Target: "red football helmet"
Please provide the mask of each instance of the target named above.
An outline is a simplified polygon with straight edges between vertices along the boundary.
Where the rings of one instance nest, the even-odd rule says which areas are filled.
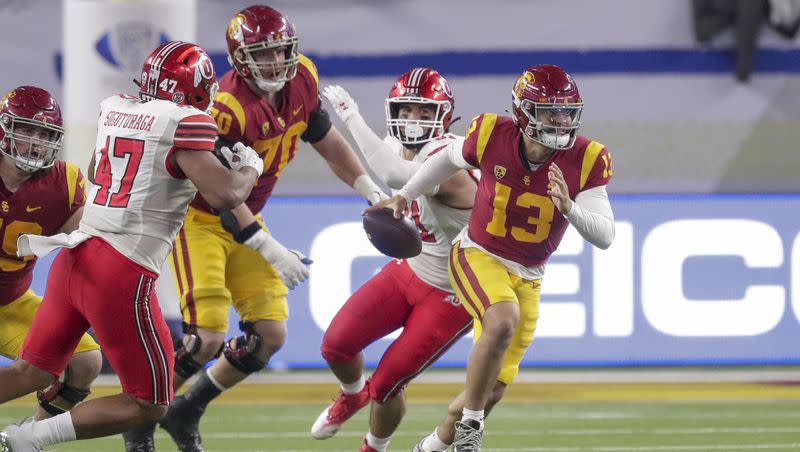
[[[454,97],[446,79],[435,70],[427,68],[415,68],[402,75],[393,86],[385,102],[386,123],[390,135],[404,144],[411,145],[423,145],[432,139],[447,132],[451,122],[454,108]],[[416,120],[399,118],[400,104],[415,103],[433,106],[435,113],[432,120]]]
[[[583,106],[583,102],[574,79],[560,67],[553,65],[538,65],[530,67],[518,78],[512,91],[513,99],[513,114],[515,121],[524,134],[536,142],[553,149],[567,149],[572,147],[576,138]]]
[[[0,151],[13,160],[19,169],[28,172],[33,172],[51,167],[54,163],[57,155],[61,148],[64,129],[59,105],[49,92],[41,88],[30,86],[21,86],[7,93],[0,102]]]
[[[159,99],[168,100],[180,105],[188,105],[209,113],[218,85],[214,68],[211,60],[206,51],[197,45],[181,41],[171,41],[161,45],[150,54],[143,65],[140,84],[140,96],[141,100]]]
[[[251,80],[264,91],[275,92],[279,91],[287,81],[291,80],[296,74],[299,61],[298,40],[294,27],[283,14],[267,6],[258,5],[246,8],[233,17],[229,24],[226,35],[228,50],[228,61],[243,78]],[[283,47],[283,59],[265,61],[256,57],[259,52],[269,52]]]

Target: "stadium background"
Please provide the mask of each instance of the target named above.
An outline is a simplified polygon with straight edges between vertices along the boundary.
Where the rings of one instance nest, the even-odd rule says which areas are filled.
[[[618,239],[609,251],[594,250],[570,233],[547,271],[538,339],[526,358],[527,363],[550,365],[799,362],[796,343],[800,313],[800,240],[797,215],[797,180],[800,109],[800,45],[763,26],[752,78],[745,84],[733,76],[735,39],[732,28],[705,46],[695,43],[691,2],[616,0],[599,2],[504,1],[493,5],[490,19],[484,5],[443,2],[280,1],[272,4],[293,20],[301,37],[301,50],[318,63],[321,85],[340,84],[350,91],[374,130],[383,130],[384,98],[397,75],[416,65],[436,66],[450,81],[456,97],[455,133],[463,133],[470,118],[484,111],[504,113],[510,105],[510,87],[525,65],[554,61],[575,74],[586,103],[581,132],[607,145],[614,157],[615,176],[610,187],[618,222]],[[130,80],[137,76],[143,57],[163,38],[196,41],[211,53],[220,73],[227,70],[224,35],[231,14],[250,2],[197,0],[106,2],[74,0],[1,2],[0,45],[5,61],[0,83],[6,89],[26,83],[44,86],[61,99],[68,128],[64,157],[85,166],[93,143],[98,101],[110,93],[136,90]],[[292,339],[272,364],[279,367],[321,367],[318,346],[323,330],[349,293],[386,261],[368,244],[358,224],[362,204],[306,143],[285,172],[264,215],[277,238],[314,258],[311,280],[290,294]],[[168,269],[160,280],[159,295],[166,310],[176,317],[174,291]],[[451,366],[463,364],[470,344],[466,338],[440,362]],[[39,263],[34,288],[42,294],[49,258]],[[389,341],[380,341],[367,358],[373,363]]]
[[[800,431],[795,426],[800,393],[782,380],[797,381],[800,361],[800,186],[798,182],[800,125],[800,43],[762,25],[752,74],[746,83],[734,77],[736,36],[731,27],[705,45],[696,42],[691,1],[633,0],[507,0],[492,2],[427,1],[283,0],[268,3],[288,15],[300,33],[300,49],[318,65],[321,86],[338,83],[350,91],[373,129],[383,130],[385,96],[397,76],[414,66],[431,65],[448,78],[456,97],[455,133],[464,133],[471,117],[486,111],[504,113],[510,106],[510,88],[525,66],[551,61],[574,73],[586,101],[581,132],[607,145],[614,157],[615,176],[609,188],[617,219],[617,240],[609,251],[594,250],[571,230],[549,267],[543,290],[541,326],[524,362],[541,373],[523,374],[523,381],[673,381],[675,386],[576,387],[547,384],[512,394],[506,415],[510,437],[535,401],[547,416],[570,420],[574,412],[620,421],[605,432],[571,423],[531,433],[541,435],[586,435],[587,443],[536,448],[522,441],[502,450],[745,450],[736,435],[747,430],[726,424],[726,419],[753,426],[754,450],[800,449]],[[68,127],[64,157],[85,167],[93,143],[98,101],[114,92],[135,90],[129,79],[136,77],[144,57],[163,38],[196,41],[213,55],[219,74],[226,70],[224,33],[231,15],[253,1],[193,0],[98,1],[94,0],[0,0],[0,91],[29,83],[47,88],[61,101]],[[305,143],[284,173],[264,216],[278,239],[314,258],[310,280],[289,295],[291,313],[288,344],[272,361],[271,368],[323,368],[318,349],[324,328],[350,293],[387,261],[368,244],[359,225],[362,204]],[[232,391],[229,417],[240,414],[240,404],[290,402],[284,391],[315,405],[299,414],[291,401],[285,410],[301,427],[287,427],[285,436],[250,436],[250,440],[292,439],[291,431],[306,428],[333,388],[316,389],[311,382],[296,389]],[[666,447],[643,439],[605,443],[595,438],[640,428],[632,419],[647,419],[678,439],[699,418],[731,443],[709,437],[706,445]],[[423,415],[401,442],[409,443],[436,422],[451,392],[419,389]],[[456,371],[428,374],[459,385],[470,342],[464,338],[439,363]],[[211,440],[218,450],[252,450],[258,446],[231,445],[234,428],[222,423]],[[169,271],[159,280],[159,299],[174,319],[178,314]],[[770,380],[782,383],[758,389],[716,383],[725,380]],[[52,255],[38,263],[33,288],[41,295]],[[373,365],[389,342],[383,339],[369,348],[366,360]],[[595,373],[596,366],[622,367],[629,372],[623,377]],[[635,402],[672,399],[671,407],[662,411]],[[678,400],[723,399],[720,404],[683,405]],[[0,413],[8,421],[27,410],[23,405]],[[683,386],[682,381],[711,381],[707,386]],[[363,433],[363,416],[348,440]],[[310,450],[302,447],[275,446],[275,450]],[[677,418],[688,423],[669,432]],[[233,313],[230,334],[237,334]],[[749,400],[739,407],[729,400]]]

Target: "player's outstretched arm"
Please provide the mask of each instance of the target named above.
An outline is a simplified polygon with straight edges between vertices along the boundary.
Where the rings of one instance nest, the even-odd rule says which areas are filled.
[[[421,163],[406,160],[396,153],[379,137],[371,129],[360,114],[357,104],[345,89],[337,85],[326,87],[323,91],[323,95],[331,104],[335,112],[348,128],[356,142],[358,150],[363,158],[380,180],[393,189],[400,189],[413,175],[420,167]]]
[[[247,148],[235,163],[239,167],[233,166],[233,170],[226,169],[211,152],[178,149],[174,154],[175,161],[184,173],[194,184],[202,195],[211,206],[218,209],[232,209],[241,203],[247,198],[263,168],[263,162],[252,149]]]
[[[372,204],[388,197],[383,191],[366,173],[354,151],[349,144],[335,127],[331,127],[322,139],[312,144],[315,150],[324,158],[331,169],[340,179],[352,187],[364,198]]]
[[[450,156],[451,152],[439,152],[431,157],[422,164],[420,168],[404,187],[402,187],[398,193],[390,199],[382,201],[365,210],[365,213],[375,211],[381,208],[389,208],[393,210],[395,218],[401,218],[404,209],[415,199],[428,192],[442,182],[452,177],[461,167],[454,162]]]

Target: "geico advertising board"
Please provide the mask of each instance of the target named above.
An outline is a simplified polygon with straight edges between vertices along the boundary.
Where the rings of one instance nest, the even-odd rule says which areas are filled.
[[[542,286],[541,312],[535,339],[523,362],[530,365],[614,365],[637,364],[800,363],[800,251],[800,196],[670,196],[612,197],[616,220],[616,240],[605,252],[588,245],[571,227],[548,266]],[[313,259],[310,280],[289,293],[290,318],[288,342],[271,363],[277,367],[323,367],[319,349],[324,330],[349,295],[390,260],[373,249],[362,229],[360,215],[365,203],[353,198],[275,198],[267,205],[263,217],[275,236],[289,247],[301,250]],[[472,340],[467,336],[441,358],[438,365],[464,365]],[[367,361],[374,365],[391,341],[384,338],[366,350]],[[50,256],[38,267],[33,288],[41,293]],[[232,313],[229,335],[239,334],[236,316]]]

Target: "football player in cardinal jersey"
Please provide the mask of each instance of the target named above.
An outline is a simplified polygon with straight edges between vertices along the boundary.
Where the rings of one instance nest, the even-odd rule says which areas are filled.
[[[456,240],[450,254],[450,279],[462,304],[475,319],[475,342],[468,361],[465,391],[450,405],[448,415],[438,428],[415,447],[415,451],[443,451],[452,443],[456,451],[480,451],[485,414],[502,395],[503,390],[515,377],[524,354],[533,337],[538,315],[540,286],[547,260],[558,246],[568,225],[573,225],[585,240],[602,249],[610,247],[614,236],[613,214],[605,188],[612,175],[611,158],[604,145],[577,134],[583,103],[574,79],[561,68],[551,65],[537,65],[524,70],[513,88],[513,118],[489,114],[481,114],[471,122],[463,147],[449,149],[429,159],[410,181],[394,197],[371,208],[391,207],[398,217],[414,199],[462,168],[479,168],[482,175],[469,224]]]
[[[81,218],[85,199],[83,174],[76,166],[56,159],[62,143],[63,132],[60,108],[57,102],[46,90],[31,86],[21,86],[7,93],[0,104],[0,242],[6,244],[0,250],[0,354],[15,360],[41,300],[30,288],[36,257],[20,257],[16,255],[16,237],[27,232],[50,235],[61,232],[70,233],[76,229]],[[89,387],[100,371],[102,360],[98,345],[88,334],[84,334],[60,379],[46,389],[37,393],[40,405],[34,418],[41,419],[64,412],[85,398],[89,393]]]
[[[335,401],[321,413],[311,429],[312,437],[326,439],[337,433],[343,423],[371,400],[372,406],[368,432],[360,450],[364,452],[385,451],[405,412],[404,387],[431,364],[472,327],[472,318],[459,304],[447,277],[447,261],[452,240],[467,223],[477,187],[477,178],[469,171],[461,170],[413,200],[405,212],[419,228],[423,245],[421,254],[410,259],[392,261],[353,294],[334,317],[323,338],[322,355],[341,384],[341,391]],[[367,125],[350,95],[340,86],[328,86],[323,93],[354,137],[365,160],[380,179],[393,189],[400,189],[429,157],[453,147],[460,148],[464,138],[447,133],[453,115],[454,99],[446,79],[433,69],[416,68],[402,75],[393,86],[386,101],[387,137],[382,141]],[[363,348],[402,326],[403,331],[386,351],[369,380],[365,382]]]
[[[88,173],[95,186],[88,196],[79,228],[70,234],[47,236],[24,234],[17,241],[18,255],[42,256],[56,248],[63,247],[52,265],[44,298],[21,349],[19,361],[0,369],[0,403],[48,386],[61,374],[85,331],[91,327],[120,380],[123,393],[85,401],[68,412],[46,419],[7,426],[0,436],[0,450],[38,451],[52,444],[109,435],[162,418],[172,397],[172,342],[157,301],[154,282],[181,226],[189,204],[198,190],[216,208],[233,208],[246,198],[264,167],[255,151],[238,143],[233,149],[223,149],[231,169],[226,168],[213,154],[217,125],[207,112],[217,87],[215,71],[206,51],[193,44],[173,40],[157,48],[143,64],[139,96],[115,95],[102,101],[96,145]],[[27,210],[38,208],[38,204],[25,205]],[[23,162],[34,161],[29,155]]]
[[[185,334],[175,354],[175,388],[197,372],[200,377],[185,394],[176,398],[161,426],[167,430],[182,451],[202,451],[198,423],[208,403],[223,391],[265,367],[270,358],[285,343],[288,312],[286,292],[308,278],[307,260],[298,252],[289,250],[269,234],[260,215],[281,173],[297,152],[300,140],[307,142],[323,157],[336,175],[365,198],[374,202],[386,196],[365,172],[354,151],[331,123],[318,95],[318,75],[314,64],[298,51],[298,36],[293,26],[283,14],[267,6],[251,6],[237,13],[230,21],[226,34],[229,60],[234,68],[223,76],[211,111],[218,123],[220,142],[242,142],[253,147],[263,160],[264,173],[243,206],[218,216],[201,193],[192,203],[172,254],[171,264],[180,296]],[[231,304],[240,315],[242,335],[223,344]],[[141,444],[153,431],[127,434],[125,439]],[[222,356],[206,371],[202,367],[222,349]],[[231,235],[221,226],[221,217],[235,233]]]

